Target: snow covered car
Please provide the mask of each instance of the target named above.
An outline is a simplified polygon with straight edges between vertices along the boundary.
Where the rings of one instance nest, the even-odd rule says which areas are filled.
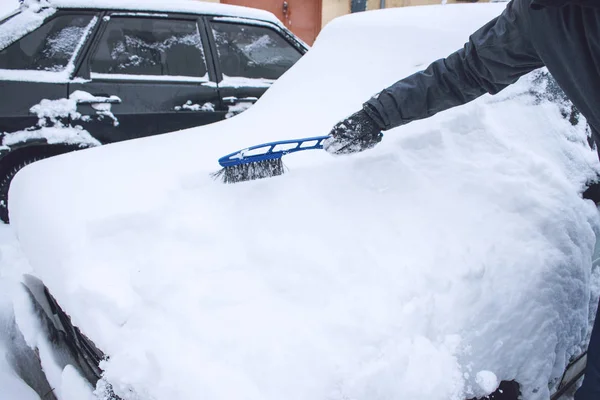
[[[519,389],[523,400],[546,400],[560,395],[566,366],[579,359],[565,380],[579,376],[599,292],[600,272],[592,263],[600,219],[596,206],[580,193],[600,167],[596,153],[588,146],[586,121],[568,118],[572,106],[560,96],[551,96],[546,70],[537,70],[495,96],[486,95],[469,104],[387,132],[381,144],[369,151],[346,157],[332,157],[319,150],[286,156],[287,173],[277,177],[226,185],[212,178],[221,156],[259,143],[327,134],[334,124],[360,107],[372,94],[461,47],[473,31],[500,13],[504,3],[418,7],[366,12],[338,18],[324,28],[313,47],[248,110],[238,117],[197,128],[65,154],[27,166],[16,175],[10,191],[11,225],[32,268],[24,283],[34,306],[16,308],[18,326],[38,354],[56,398],[92,398],[153,399],[363,399],[458,400],[482,397],[494,392]]]
[[[236,115],[249,107],[286,71],[307,51],[307,47],[289,31],[270,13],[255,9],[199,2],[145,2],[53,0],[29,3],[0,22],[0,118],[0,219],[7,221],[7,194],[11,179],[20,168],[37,160],[69,151],[208,124]]]

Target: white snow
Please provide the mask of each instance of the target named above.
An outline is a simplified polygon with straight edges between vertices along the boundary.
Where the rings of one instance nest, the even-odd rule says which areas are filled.
[[[30,108],[30,112],[36,114],[38,118],[38,125],[41,127],[47,126],[48,121],[54,125],[63,125],[59,118],[65,118],[78,119],[82,116],[77,111],[77,99],[75,98],[65,99],[67,98],[55,99],[57,100],[42,99],[40,103],[35,105]]]
[[[268,88],[276,81],[271,79],[257,78],[235,77],[231,77],[223,74],[223,78],[218,84],[219,87],[233,87],[231,88],[247,87]]]
[[[99,101],[92,105],[99,118],[110,117],[114,125],[118,126],[118,120],[112,113],[110,108],[111,104],[100,104],[107,99],[96,97],[84,91],[74,91],[69,99],[64,98],[52,100],[44,99],[38,104],[31,107],[30,111],[38,116],[37,126],[14,132],[3,132],[2,146],[10,146],[30,140],[37,139],[46,139],[47,143],[52,144],[63,143],[77,145],[84,147],[97,146],[102,144],[79,125],[65,124],[64,119],[70,119],[71,123],[80,119],[90,120],[84,117],[77,111],[77,104],[83,101]],[[120,101],[117,96],[110,96],[107,100]]]
[[[83,147],[96,146],[100,145],[100,142],[79,126],[73,127],[44,127],[39,129],[18,131],[5,134],[2,141],[3,146],[10,146],[30,140],[37,139],[46,139],[48,144],[66,144],[79,145]]]
[[[19,8],[19,4],[20,5],[18,0],[3,0],[0,4],[0,20],[3,20],[6,16],[10,15]]]
[[[45,8],[41,10],[37,10],[34,8],[26,7],[17,15],[0,25],[0,49],[2,49],[14,42],[15,40],[36,29],[42,25],[45,19],[52,15],[57,11],[53,8]]]
[[[476,381],[479,386],[483,391],[485,393],[491,393],[495,391],[498,387],[500,382],[494,373],[490,371],[479,371],[476,376]]]
[[[115,95],[111,95],[108,97],[99,96],[95,96],[87,92],[79,90],[75,90],[70,96],[69,100],[74,100],[76,104],[83,103],[96,103],[100,104],[105,103],[120,103],[121,99]]]
[[[599,290],[592,283],[592,256],[600,221],[596,207],[579,196],[584,182],[600,170],[596,155],[587,147],[584,123],[574,127],[561,117],[559,104],[533,101],[531,75],[504,92],[386,133],[383,142],[373,150],[354,156],[333,158],[321,151],[304,152],[285,158],[290,171],[282,177],[224,186],[210,177],[220,156],[264,142],[327,134],[336,122],[358,109],[367,98],[393,82],[462,47],[469,33],[502,11],[503,3],[402,8],[353,14],[333,21],[323,30],[312,49],[265,93],[255,105],[238,117],[199,128],[75,152],[30,165],[18,173],[11,188],[11,222],[34,270],[75,322],[111,358],[101,364],[116,393],[124,399],[357,399],[461,400],[491,389],[490,371],[499,380],[519,380],[525,400],[549,399],[548,384],[561,374],[570,356],[581,351]],[[347,57],[352,46],[361,57]]]
[[[98,400],[93,396],[93,391],[89,384],[78,372],[72,365],[67,365],[63,370],[61,378],[61,385],[60,389],[61,393],[61,400]]]
[[[0,69],[0,81],[4,80],[28,82],[37,82],[60,83],[84,83],[88,81],[78,78],[70,80],[69,71],[65,70],[57,72],[28,70],[12,70]]]
[[[247,110],[252,107],[254,103],[252,101],[244,102],[242,101],[233,105],[229,105],[227,115],[226,113],[225,118],[231,118]]]
[[[167,75],[143,75],[125,74],[121,74],[95,73],[93,72],[90,74],[92,79],[97,80],[141,80],[154,81],[177,82],[187,82],[210,83],[209,80],[208,74],[202,77],[181,76]]]
[[[100,119],[107,117],[113,120],[113,126],[119,126],[119,121],[112,112],[112,103],[121,103],[121,99],[117,96],[113,95],[106,97],[99,97],[83,91],[78,90],[71,93],[69,100],[72,107],[72,101],[75,101],[75,104],[90,104],[91,106],[96,112]],[[73,118],[74,119],[88,120],[92,118],[87,115],[83,117],[78,112]]]
[[[215,110],[215,105],[212,103],[208,102],[203,104],[204,105],[197,104],[193,104],[191,100],[187,100],[183,105],[173,107],[177,111],[183,110],[181,109],[192,111],[203,111],[214,112]]]
[[[137,0],[125,2],[118,0],[48,0],[53,7],[60,8],[92,8],[149,12],[147,11],[166,12],[177,12],[210,15],[219,15],[254,19],[271,22],[277,24],[282,24],[272,13],[262,10],[254,8],[235,6],[208,2],[196,1],[173,0],[168,2],[157,0]]]

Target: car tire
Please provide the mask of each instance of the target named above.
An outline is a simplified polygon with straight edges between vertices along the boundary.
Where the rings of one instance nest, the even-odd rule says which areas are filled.
[[[33,146],[13,151],[0,160],[0,219],[5,223],[9,224],[8,195],[11,182],[17,173],[24,167],[37,161],[76,150],[82,149],[76,146],[62,145],[55,145],[51,146],[47,145],[45,146]]]

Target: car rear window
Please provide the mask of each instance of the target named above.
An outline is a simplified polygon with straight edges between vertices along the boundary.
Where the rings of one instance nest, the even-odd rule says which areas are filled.
[[[35,30],[0,51],[0,68],[15,70],[35,70],[57,72],[64,70],[73,56],[88,27],[93,19],[93,15],[61,15],[51,19]]]
[[[111,17],[101,38],[97,49],[91,60],[91,72],[97,74],[162,76],[207,77],[207,70],[201,38],[196,20],[184,20],[155,18]]]

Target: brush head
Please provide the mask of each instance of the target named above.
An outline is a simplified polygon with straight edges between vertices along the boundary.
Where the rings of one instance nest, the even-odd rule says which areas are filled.
[[[281,175],[285,172],[285,168],[280,157],[275,159],[273,159],[244,163],[225,167],[212,175],[214,179],[221,179],[223,183],[234,183],[272,177]]]

